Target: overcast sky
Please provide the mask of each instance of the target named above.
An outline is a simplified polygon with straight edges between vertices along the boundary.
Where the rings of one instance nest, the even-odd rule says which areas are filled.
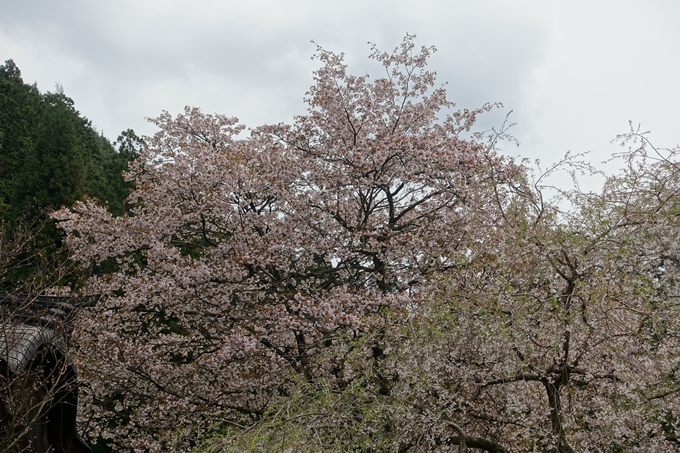
[[[430,62],[440,82],[448,82],[449,96],[461,107],[475,107],[487,102],[502,102],[516,124],[514,131],[522,146],[504,152],[550,161],[568,152],[593,151],[589,158],[597,164],[619,149],[609,143],[616,135],[627,131],[629,119],[651,130],[656,145],[671,147],[680,142],[680,25],[680,3],[676,0],[567,0],[347,0],[341,1],[311,0],[0,0],[0,60],[14,59],[27,83],[36,83],[41,91],[54,90],[55,83],[60,83],[82,113],[112,141],[123,129],[132,128],[145,135],[155,131],[145,120],[165,110],[178,114],[185,105],[200,106],[205,113],[217,112],[239,117],[248,127],[288,120],[306,111],[302,99],[318,63],[310,59],[315,49],[312,40],[329,50],[345,53],[351,72],[379,74],[381,70],[368,61],[369,41],[388,51],[397,46],[406,32],[417,35],[417,44],[437,46],[438,51]],[[498,124],[502,116],[487,117],[483,126]]]

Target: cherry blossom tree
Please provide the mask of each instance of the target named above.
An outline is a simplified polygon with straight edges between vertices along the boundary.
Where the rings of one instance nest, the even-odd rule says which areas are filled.
[[[298,385],[296,394],[273,405],[255,427],[234,427],[201,447],[200,452],[273,451],[485,451],[490,452],[679,451],[680,334],[676,257],[678,172],[677,151],[652,149],[645,136],[634,131],[621,138],[627,143],[640,142],[620,156],[625,166],[620,174],[608,177],[601,194],[568,192],[575,209],[566,213],[557,208],[565,203],[543,201],[542,177],[527,176],[527,184],[498,203],[501,216],[488,231],[484,243],[470,248],[467,264],[438,273],[431,278],[431,292],[406,314],[325,352],[339,370],[334,385]]]
[[[129,214],[115,217],[91,199],[55,213],[75,261],[95,270],[85,291],[102,294],[102,302],[77,326],[79,376],[85,380],[83,422],[88,435],[122,451],[185,451],[215,429],[230,429],[206,448],[217,451],[311,451],[556,451],[680,451],[678,432],[680,357],[677,252],[677,195],[680,185],[676,150],[654,150],[636,130],[621,139],[646,145],[623,152],[624,172],[608,178],[601,194],[564,191],[574,208],[562,213],[562,202],[548,199],[541,174],[497,154],[496,141],[507,137],[505,127],[487,134],[473,131],[477,116],[494,107],[457,111],[426,65],[433,48],[417,48],[409,35],[393,53],[373,51],[370,57],[386,70],[382,78],[350,75],[340,55],[318,48],[316,57],[322,64],[306,97],[309,112],[289,124],[265,125],[246,132],[236,119],[189,108],[175,117],[165,112],[153,121],[159,129],[125,175],[136,187],[127,200]]]
[[[264,126],[252,130],[248,138],[236,137],[245,129],[232,117],[204,114],[194,107],[175,117],[166,112],[152,121],[160,128],[126,174],[136,187],[129,197],[130,214],[115,218],[93,199],[55,213],[75,260],[86,266],[116,269],[91,278],[87,291],[104,295],[98,310],[80,324],[80,377],[88,382],[86,412],[89,434],[122,447],[153,451],[184,448],[197,429],[196,418],[219,414],[235,422],[259,417],[272,398],[286,394],[291,373],[310,381],[332,373],[333,364],[314,359],[349,329],[363,331],[381,323],[381,312],[405,310],[418,299],[430,274],[467,263],[470,243],[481,240],[486,225],[493,225],[497,194],[511,189],[521,170],[495,153],[494,142],[470,131],[478,115],[493,107],[456,111],[425,65],[434,48],[416,48],[411,35],[391,54],[373,49],[372,58],[385,68],[384,78],[349,75],[341,56],[319,48],[316,57],[323,63],[306,98],[310,112],[293,123]]]

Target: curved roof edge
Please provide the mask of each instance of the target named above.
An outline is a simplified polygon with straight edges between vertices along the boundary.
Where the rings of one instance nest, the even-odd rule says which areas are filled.
[[[43,327],[20,324],[4,324],[0,323],[0,359],[6,362],[9,370],[14,374],[28,366],[37,350],[42,347],[45,346],[62,353],[66,357],[67,348],[63,339],[52,329]]]

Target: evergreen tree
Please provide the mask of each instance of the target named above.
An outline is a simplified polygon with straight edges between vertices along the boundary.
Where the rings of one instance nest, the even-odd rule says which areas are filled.
[[[72,100],[64,95],[62,89],[56,92],[43,95],[41,116],[37,132],[36,141],[18,175],[14,201],[14,213],[20,214],[30,207],[39,208],[54,208],[64,205],[70,205],[82,197],[88,164],[88,154],[77,126],[81,119],[73,104]]]
[[[12,60],[7,60],[4,65],[0,65],[0,218],[7,218],[12,210],[18,171],[22,168],[26,157],[30,155],[33,149],[41,111],[41,96],[36,86],[25,84],[21,78],[21,74],[19,69]]]

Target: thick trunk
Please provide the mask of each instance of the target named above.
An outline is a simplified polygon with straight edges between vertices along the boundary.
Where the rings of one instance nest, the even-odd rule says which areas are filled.
[[[563,426],[562,418],[560,392],[560,383],[551,382],[547,379],[543,379],[543,383],[547,393],[550,410],[550,416],[553,435],[558,439],[558,453],[575,453],[571,446],[567,442]]]

